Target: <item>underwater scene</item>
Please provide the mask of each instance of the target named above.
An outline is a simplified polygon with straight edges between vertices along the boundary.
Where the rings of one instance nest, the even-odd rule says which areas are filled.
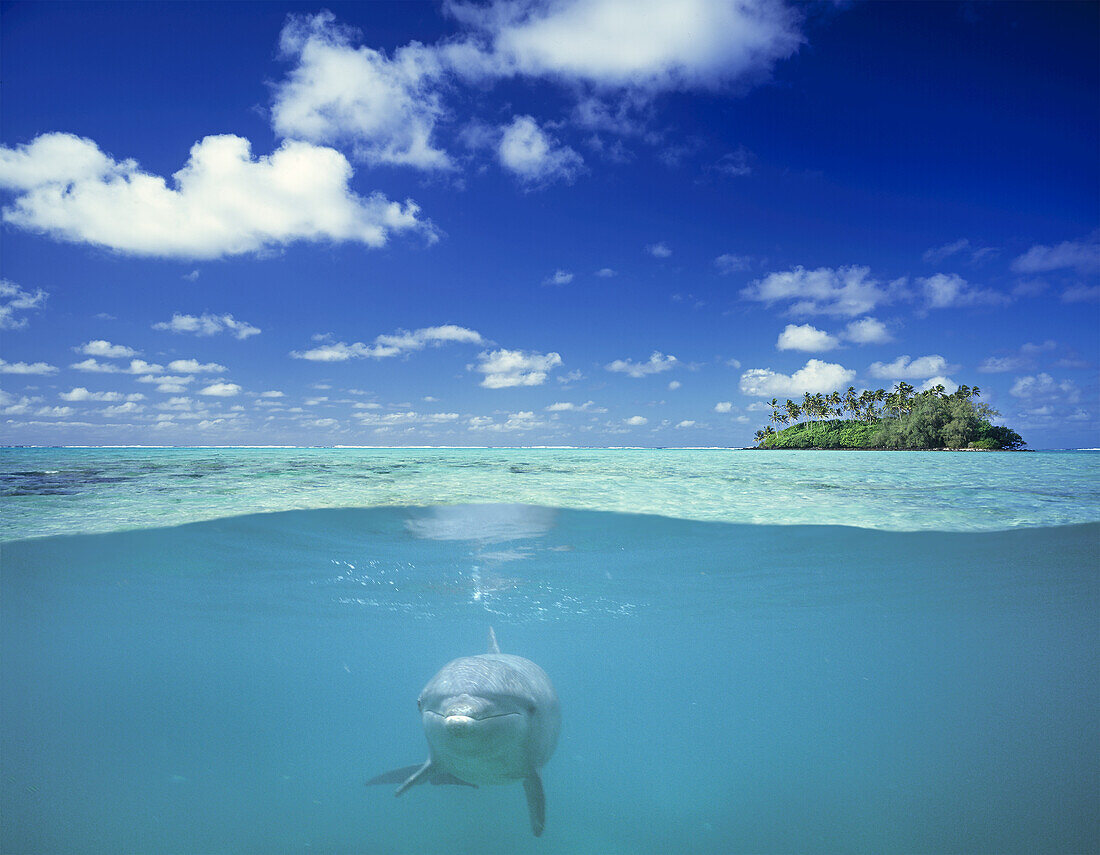
[[[1100,848],[1100,455],[1093,453],[964,454],[536,449],[130,449],[6,449],[0,455],[0,851],[7,853],[484,853],[1089,852]],[[560,731],[547,760],[534,763],[545,795],[545,828],[536,836],[524,781],[463,787],[443,774],[394,798],[398,778],[368,788],[371,779],[430,759],[420,692],[452,659],[492,654],[491,630],[501,654],[523,657],[546,672],[560,705]],[[456,717],[464,726],[479,718],[472,707]]]

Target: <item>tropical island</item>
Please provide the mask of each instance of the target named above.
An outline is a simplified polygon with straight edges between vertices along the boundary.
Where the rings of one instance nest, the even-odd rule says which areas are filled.
[[[777,431],[771,424],[755,433],[758,449],[956,450],[1020,450],[1027,444],[1015,430],[991,422],[1001,413],[977,399],[981,389],[963,385],[949,395],[941,384],[920,392],[907,383],[899,382],[890,393],[884,389],[857,391],[850,385],[846,392],[806,394],[800,404],[789,399],[782,405],[775,397],[769,402],[772,409],[771,422],[784,427]]]

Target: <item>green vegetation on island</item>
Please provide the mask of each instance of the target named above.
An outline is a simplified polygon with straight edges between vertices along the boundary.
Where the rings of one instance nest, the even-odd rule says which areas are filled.
[[[770,425],[756,432],[755,439],[760,449],[874,449],[919,450],[941,449],[1018,450],[1027,444],[1013,429],[991,423],[1000,414],[986,404],[975,400],[981,393],[977,387],[961,386],[949,395],[942,384],[917,393],[912,385],[900,381],[890,393],[884,389],[866,390],[858,394],[851,385],[846,392],[806,394],[800,404],[788,399],[783,405],[773,397],[771,422],[781,426],[791,425],[778,431]]]

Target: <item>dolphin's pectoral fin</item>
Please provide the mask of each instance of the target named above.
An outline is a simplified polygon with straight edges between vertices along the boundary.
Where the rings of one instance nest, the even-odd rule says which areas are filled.
[[[545,797],[542,783],[538,772],[533,770],[524,780],[524,787],[528,804],[531,824],[533,832],[536,837],[541,836],[545,825]]]
[[[392,770],[381,774],[366,782],[368,785],[396,783],[401,784],[394,795],[399,796],[409,788],[418,784],[429,783],[436,785],[459,785],[473,787],[478,786],[461,780],[433,765],[432,761],[428,759],[425,763]]]
[[[366,785],[388,784],[393,783],[399,784],[404,782],[413,774],[423,768],[423,763],[396,769],[381,774],[367,781]]]
[[[367,785],[391,783],[401,783],[394,795],[399,796],[410,787],[428,781],[433,770],[431,759],[422,764],[400,768],[383,773],[367,781]]]
[[[493,654],[500,654],[501,652],[493,628],[489,627],[488,644],[488,653]]]
[[[457,778],[449,773],[443,772],[438,772],[430,778],[431,785],[458,785],[476,788],[478,785],[467,782]]]

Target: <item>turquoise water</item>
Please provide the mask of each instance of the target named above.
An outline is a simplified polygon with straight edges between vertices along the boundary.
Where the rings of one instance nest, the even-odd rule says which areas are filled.
[[[0,495],[4,500],[0,539],[178,524],[247,513],[314,508],[487,503],[518,503],[752,524],[825,524],[892,530],[987,530],[1100,521],[1100,452],[979,453],[865,452],[766,452],[731,450],[575,449],[40,449],[0,450]]]
[[[1097,511],[1098,457],[1086,454],[762,454],[733,452],[336,450],[38,450],[3,453],[3,542],[0,563],[0,852],[389,853],[1085,852],[1100,850],[1100,515]],[[425,758],[415,696],[448,659],[482,651],[490,624],[504,649],[539,662],[555,682],[563,709],[562,740],[544,772],[547,830],[539,840],[530,834],[522,787],[420,787],[395,800],[388,788],[362,786],[371,775]]]

